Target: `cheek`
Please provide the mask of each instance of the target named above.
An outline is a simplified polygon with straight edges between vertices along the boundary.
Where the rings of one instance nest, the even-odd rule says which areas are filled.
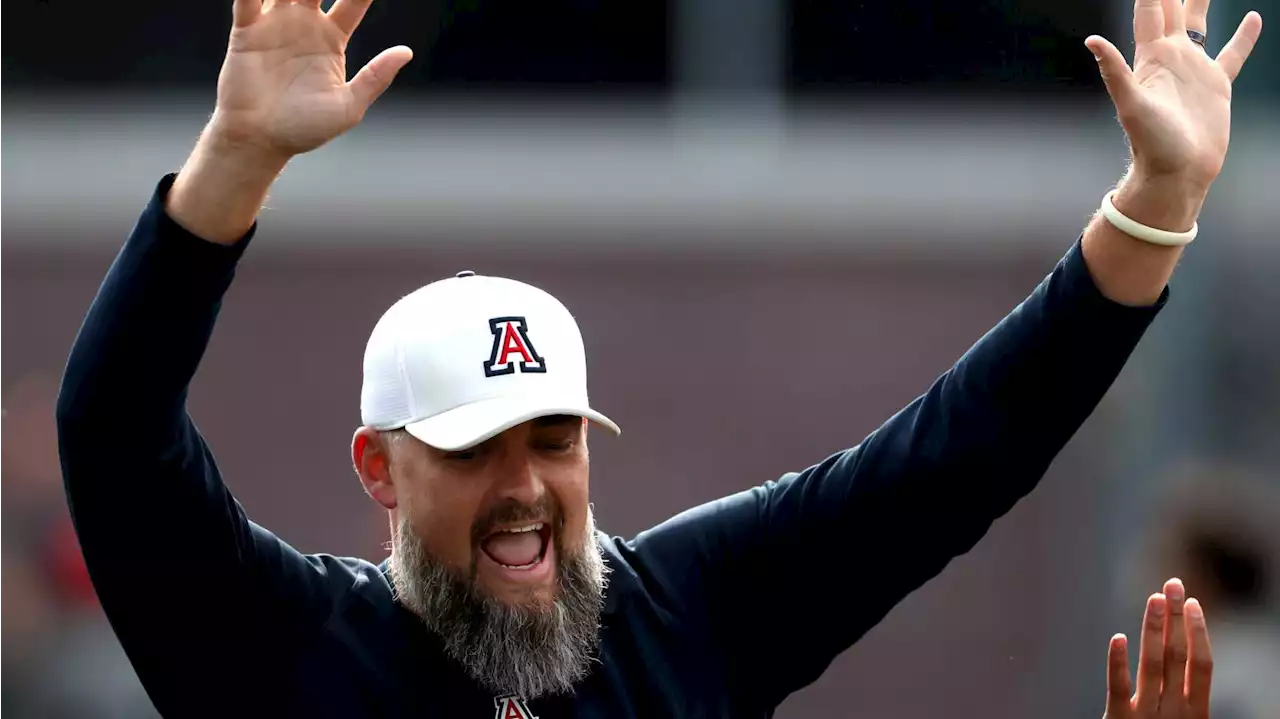
[[[471,532],[473,520],[476,515],[477,503],[468,497],[453,495],[438,488],[416,490],[409,501],[401,503],[401,511],[406,513],[410,524],[428,552],[437,559],[456,569],[464,570],[470,566],[472,558]]]
[[[560,473],[548,488],[553,492],[563,512],[567,535],[566,539],[570,545],[577,547],[584,539],[583,535],[586,529],[589,503],[588,472],[584,466],[571,472]]]
[[[436,559],[457,570],[465,570],[471,566],[473,550],[471,543],[471,524],[469,520],[472,515],[435,509],[416,512],[411,521],[416,533],[429,553]]]

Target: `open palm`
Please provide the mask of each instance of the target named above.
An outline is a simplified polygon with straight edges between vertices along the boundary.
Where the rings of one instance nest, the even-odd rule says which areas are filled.
[[[288,157],[313,150],[358,124],[371,104],[385,91],[396,74],[413,56],[408,47],[394,47],[379,54],[348,81],[344,56],[348,40],[364,16],[372,0],[338,0],[327,13],[320,9],[320,0],[235,0],[233,29],[218,86],[217,120],[226,134],[264,145],[265,149]]]
[[[1099,60],[1100,71],[1130,142],[1135,163],[1148,177],[1174,177],[1207,187],[1221,171],[1229,144],[1231,86],[1260,36],[1263,19],[1255,12],[1247,13],[1234,35],[1214,59],[1188,37],[1188,29],[1207,34],[1208,0],[1156,0],[1135,0],[1133,21],[1135,52],[1132,70],[1115,45],[1097,35],[1086,39],[1086,44]]]
[[[1203,610],[1196,599],[1187,597],[1181,580],[1175,578],[1166,581],[1162,592],[1149,597],[1142,624],[1136,692],[1129,671],[1128,644],[1124,634],[1113,637],[1108,651],[1107,698],[1104,719],[1209,719],[1209,698],[1213,667],[1212,653]]]

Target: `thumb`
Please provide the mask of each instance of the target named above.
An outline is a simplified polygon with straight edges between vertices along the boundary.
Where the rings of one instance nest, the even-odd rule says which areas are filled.
[[[347,84],[349,89],[361,110],[366,110],[388,89],[398,72],[412,59],[413,53],[407,46],[396,46],[383,51],[362,68]]]
[[[1124,107],[1132,103],[1136,90],[1133,74],[1125,58],[1115,46],[1104,38],[1094,35],[1085,39],[1085,45],[1093,54],[1098,63],[1100,73],[1107,90],[1118,110],[1123,114]]]

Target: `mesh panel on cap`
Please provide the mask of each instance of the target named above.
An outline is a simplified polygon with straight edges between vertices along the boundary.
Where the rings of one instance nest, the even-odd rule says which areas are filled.
[[[362,424],[381,429],[397,428],[412,418],[413,399],[409,393],[402,366],[401,352],[395,339],[397,330],[396,326],[400,313],[395,305],[381,318],[371,334],[366,350],[363,365],[363,380],[361,400]]]

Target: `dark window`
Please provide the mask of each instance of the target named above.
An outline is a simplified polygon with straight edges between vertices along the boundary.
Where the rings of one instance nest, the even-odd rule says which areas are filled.
[[[400,87],[493,90],[523,86],[533,89],[632,90],[665,90],[669,84],[668,0],[544,0],[535,3],[516,0],[376,0],[348,50],[350,72],[387,47],[402,43],[415,49],[416,57],[398,82]],[[95,86],[190,84],[209,88],[219,73],[229,30],[231,3],[142,0],[123,4],[42,0],[17,0],[5,9],[12,19],[4,39],[5,83],[54,89]]]
[[[976,2],[948,2],[944,0],[899,0],[872,2],[841,0],[791,0],[787,74],[790,91],[799,95],[850,92],[867,89],[939,92],[1046,91],[1057,92],[1100,87],[1095,61],[1082,42],[1089,34],[1101,33],[1124,51],[1129,45],[1130,29],[1116,30],[1117,21],[1126,12],[1105,1],[1047,2],[1040,0],[980,0]]]

